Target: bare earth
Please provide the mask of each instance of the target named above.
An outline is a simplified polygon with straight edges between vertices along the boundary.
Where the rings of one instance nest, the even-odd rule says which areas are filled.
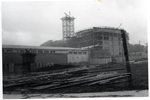
[[[42,99],[47,98],[45,99],[50,98],[86,98],[101,97],[148,97],[148,90],[143,90],[137,91],[139,90],[135,90],[133,91],[125,91],[109,92],[93,93],[84,93],[68,94],[4,94],[3,97],[5,99],[12,99],[10,98],[17,99],[35,99],[37,98]]]

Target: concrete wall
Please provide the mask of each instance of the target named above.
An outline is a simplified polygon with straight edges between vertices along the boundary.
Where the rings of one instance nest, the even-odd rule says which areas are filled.
[[[85,53],[87,54],[83,54],[83,51],[82,54],[77,54],[79,53],[75,54],[68,54],[68,63],[73,63],[86,62],[88,61],[88,52]]]
[[[22,63],[21,65],[22,61],[22,58],[20,53],[4,53],[2,54],[3,68],[3,73],[4,75],[10,73],[14,73],[14,71],[17,75],[17,73],[21,73],[22,71]]]
[[[63,63],[67,63],[67,54],[56,53],[52,54],[54,53],[36,53],[35,59],[35,63],[49,63],[47,62],[61,64]],[[21,53],[3,53],[3,63],[20,63],[18,64],[22,63],[22,58]]]
[[[125,61],[125,58],[123,57],[115,57],[116,62],[121,62]]]
[[[3,60],[2,58],[3,63],[22,63],[22,58],[21,53],[4,53],[2,54]]]
[[[33,49],[31,50],[30,48],[30,52],[31,52],[36,54],[35,59],[35,61],[34,62],[30,64],[31,69],[34,69],[42,67],[50,66],[54,64],[63,64],[72,63],[87,62],[88,60],[88,52],[85,50],[51,50],[45,49],[47,50],[41,49]],[[24,70],[23,68],[22,61],[23,59],[21,55],[24,53],[25,53],[25,49],[13,48],[3,48],[3,55],[2,53],[3,60],[2,58],[3,62],[3,72],[6,73],[12,73],[10,72],[15,73],[22,72]],[[72,54],[69,54],[69,52],[72,52]],[[74,53],[75,51],[76,53],[76,54]],[[26,69],[28,70],[29,69],[25,68]]]
[[[55,64],[64,64],[68,63],[67,54],[65,53],[36,53],[35,60],[36,61],[32,64],[31,65],[32,69],[34,68],[36,69],[38,67],[43,67],[47,66],[52,63]],[[13,53],[15,52],[7,53],[3,52],[2,56],[3,64],[3,73],[4,75],[9,73],[13,73],[17,74],[18,73],[22,73],[23,69],[22,62],[22,55],[21,57],[22,53],[21,52],[19,53]]]
[[[48,54],[44,53],[40,53],[36,55],[35,59],[35,63],[52,63],[59,64],[63,64],[67,63],[67,54],[56,53],[52,54],[53,53],[46,53]]]
[[[96,58],[98,59],[94,58],[96,59],[90,59],[90,63],[93,64],[106,64],[113,61],[112,60],[111,58]]]

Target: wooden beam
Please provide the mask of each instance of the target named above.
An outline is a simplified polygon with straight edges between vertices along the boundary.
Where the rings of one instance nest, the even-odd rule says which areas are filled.
[[[124,51],[124,55],[126,60],[126,63],[127,73],[131,73],[131,70],[129,61],[128,50],[127,43],[126,34],[125,30],[121,30],[121,33],[123,34],[121,34],[123,42]],[[132,76],[131,74],[128,78],[129,88],[133,89],[131,88],[133,88],[132,81]]]

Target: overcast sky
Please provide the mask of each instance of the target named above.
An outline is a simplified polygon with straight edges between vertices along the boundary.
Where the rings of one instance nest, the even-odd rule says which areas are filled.
[[[65,16],[64,12],[67,13],[71,12],[71,16],[75,16],[75,32],[92,27],[99,27],[103,26],[118,27],[121,23],[123,24],[119,27],[125,29],[129,34],[130,39],[129,42],[133,44],[139,43],[139,39],[141,41],[141,45],[147,43],[147,18],[146,1],[144,0],[100,0],[103,2],[98,2],[98,0],[73,1],[45,1],[11,2],[2,2],[1,4],[2,8],[1,12],[2,16],[2,44],[19,45],[35,45],[37,46],[49,40],[58,40],[62,39],[62,22],[60,19]]]

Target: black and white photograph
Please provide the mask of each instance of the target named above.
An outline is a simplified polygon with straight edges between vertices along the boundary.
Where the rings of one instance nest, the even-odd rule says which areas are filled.
[[[148,37],[147,14],[148,10],[147,6],[148,0],[47,0],[43,1],[29,0],[8,1],[3,0],[1,3],[1,37],[2,41],[1,45],[2,49],[1,62],[2,78],[2,95],[3,99],[40,99],[63,98],[111,98],[115,97],[117,98],[121,97],[125,98],[130,97],[149,97],[148,61]]]

